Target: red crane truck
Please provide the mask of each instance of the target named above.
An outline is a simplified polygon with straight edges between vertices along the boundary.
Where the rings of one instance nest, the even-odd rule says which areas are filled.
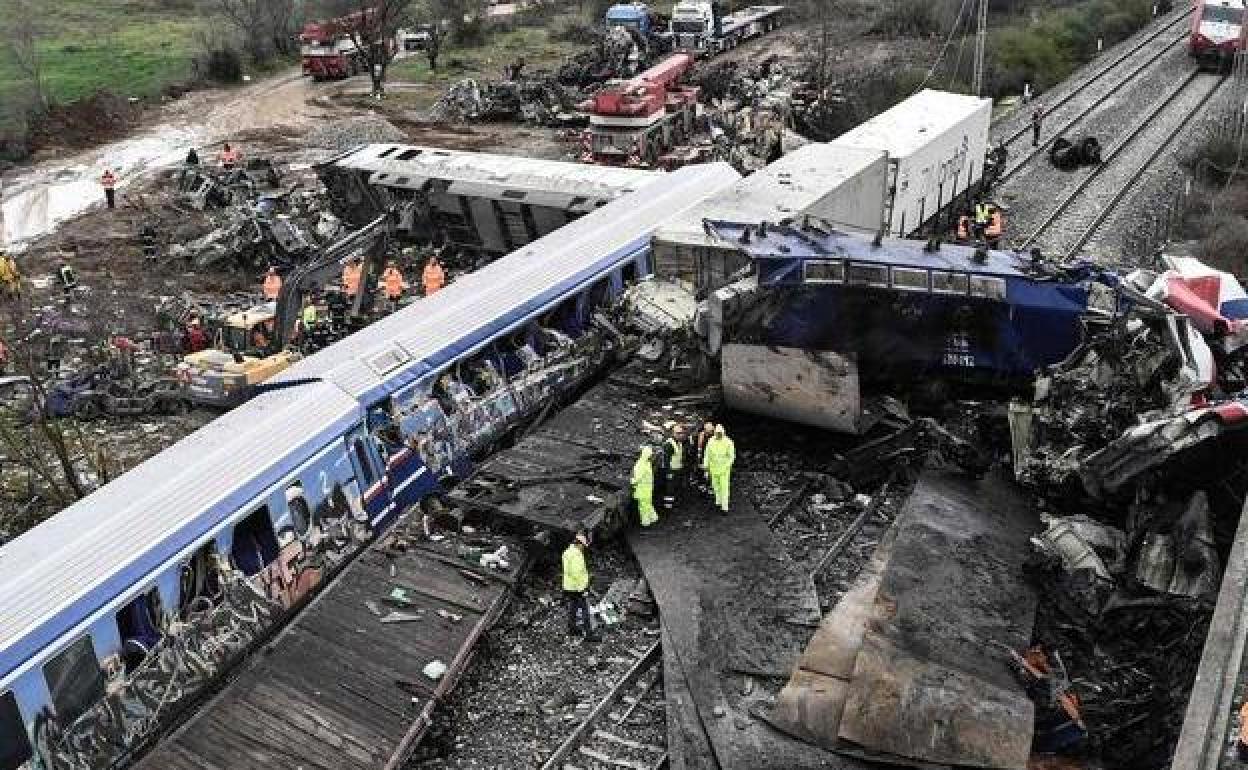
[[[343,79],[368,70],[368,53],[356,43],[350,32],[368,23],[368,10],[325,21],[310,22],[305,25],[300,35],[303,74],[312,76],[316,80]]]
[[[661,155],[683,142],[694,132],[697,115],[699,89],[680,82],[693,66],[694,58],[690,53],[677,53],[630,79],[610,83],[579,107],[591,117],[582,160],[589,163],[651,167],[656,165]]]

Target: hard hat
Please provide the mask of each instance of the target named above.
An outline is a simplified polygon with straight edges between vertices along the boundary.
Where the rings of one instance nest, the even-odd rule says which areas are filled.
[[[580,531],[575,535],[575,540],[585,546],[587,546],[591,543],[588,535],[585,531]]]
[[[725,432],[725,427],[721,424],[716,424],[714,430],[715,434],[719,435],[723,435]]]

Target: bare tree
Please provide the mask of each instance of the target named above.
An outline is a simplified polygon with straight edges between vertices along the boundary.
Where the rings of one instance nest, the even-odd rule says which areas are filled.
[[[396,51],[395,38],[399,29],[407,20],[412,0],[332,0],[327,5],[331,12],[343,19],[342,32],[350,37],[355,46],[364,52],[375,96],[380,97],[384,92],[384,83],[387,71]]]
[[[253,61],[260,63],[267,61],[273,54],[288,55],[294,52],[299,15],[301,4],[296,0],[207,0],[207,7],[217,12],[241,33],[246,51]]]
[[[35,3],[30,0],[6,0],[0,7],[0,31],[4,36],[3,46],[4,54],[21,80],[26,82],[39,109],[47,108],[47,98],[43,75],[42,62],[38,46],[42,33],[38,21],[42,16]]]

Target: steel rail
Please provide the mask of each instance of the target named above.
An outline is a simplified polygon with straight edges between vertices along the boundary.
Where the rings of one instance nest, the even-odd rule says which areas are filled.
[[[661,659],[661,642],[655,642],[616,682],[608,693],[600,700],[586,717],[555,750],[541,767],[541,770],[559,770],[564,762],[577,750],[598,720],[605,714],[644,673],[659,663]]]
[[[1151,67],[1156,61],[1169,52],[1172,48],[1185,40],[1186,35],[1180,35],[1114,84],[1107,93],[1094,100],[1085,108],[1055,130],[1051,131],[1048,139],[1022,157],[1021,161],[1004,172],[995,184],[1000,185],[1030,164],[1033,159],[1044,153],[1056,139],[1093,112],[1102,105],[1104,100],[1117,93]]]
[[[1049,106],[1047,113],[1063,106],[1091,85],[1114,70],[1122,63],[1164,33],[1185,20],[1193,11],[1189,7],[1187,10],[1148,35],[1070,92]],[[1003,144],[1009,145],[1025,134],[1031,129],[1027,126],[1023,126],[1003,140]]]
[[[1200,76],[1199,70],[1193,70],[1122,137],[1102,160],[1100,164],[1095,167],[1059,202],[1039,225],[1018,245],[1018,249],[1026,249],[1032,246],[1042,234],[1051,228],[1069,208],[1076,198],[1080,195],[1111,166],[1115,158],[1150,126],[1159,115],[1170,107]]]
[[[1104,222],[1143,175],[1172,144],[1196,115],[1201,112],[1205,105],[1224,84],[1228,78],[1223,77],[1205,94],[1194,108],[1188,111],[1176,125],[1157,145],[1145,161],[1138,166],[1098,213],[1092,222],[1063,256],[1064,261],[1073,260],[1081,248],[1093,237]]]

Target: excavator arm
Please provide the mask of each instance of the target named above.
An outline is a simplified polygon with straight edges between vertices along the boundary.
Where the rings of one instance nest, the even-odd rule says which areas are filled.
[[[377,265],[385,253],[398,219],[396,209],[390,209],[359,229],[349,233],[320,251],[317,256],[292,270],[285,279],[276,301],[275,347],[280,350],[292,339],[304,300],[313,287],[322,286],[338,278],[343,260],[358,253],[363,259],[361,282],[352,309],[352,314],[358,314],[369,276],[378,272]]]

